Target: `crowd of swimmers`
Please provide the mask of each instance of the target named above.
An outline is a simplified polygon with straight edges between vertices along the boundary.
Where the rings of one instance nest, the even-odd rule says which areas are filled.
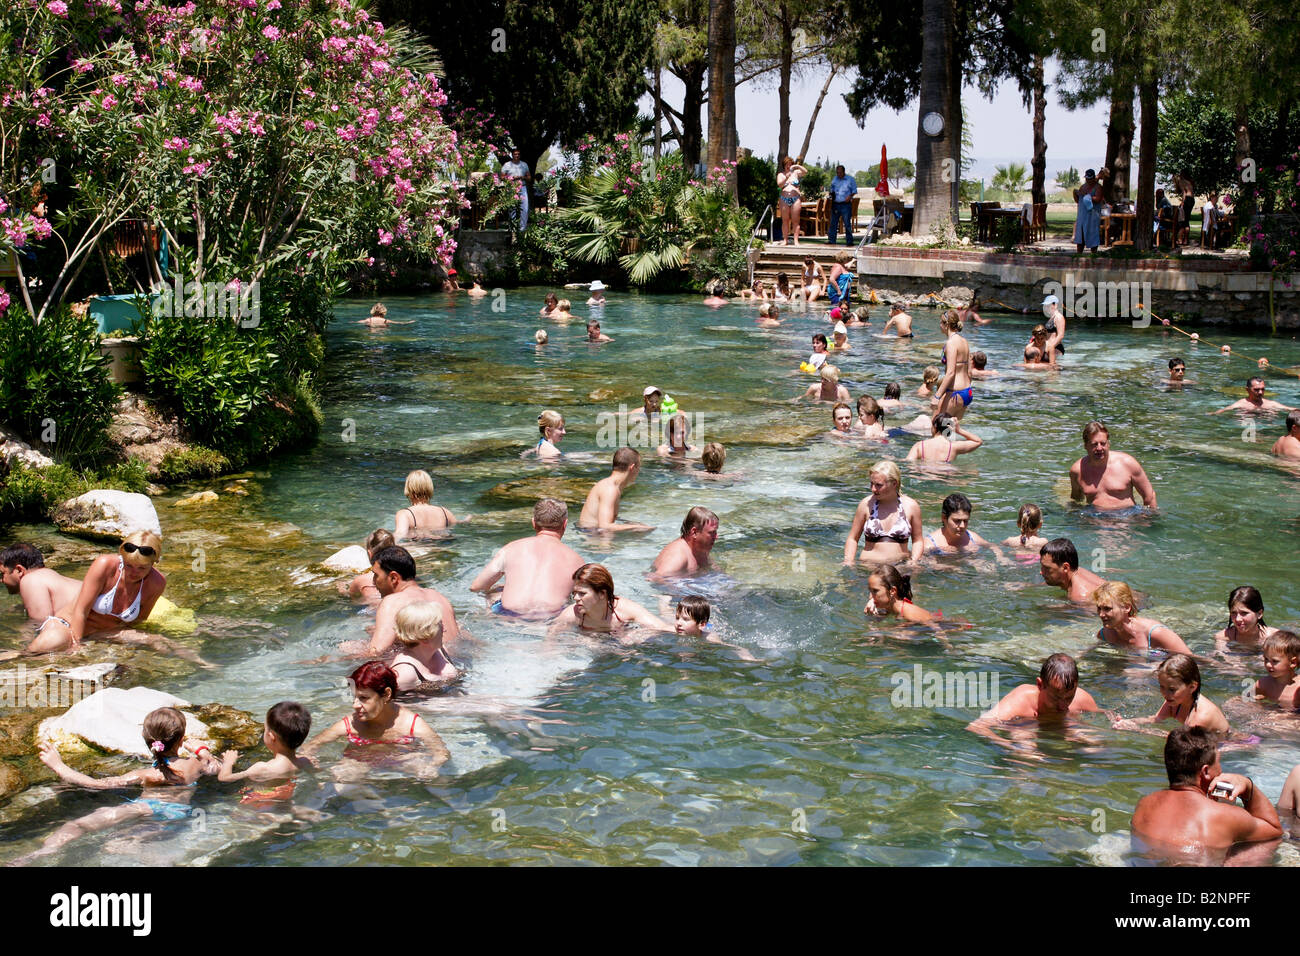
[[[941,630],[942,613],[920,607],[906,572],[929,555],[955,557],[986,553],[1007,564],[1006,552],[1037,557],[1042,579],[1098,615],[1097,640],[1159,662],[1154,675],[1163,701],[1152,716],[1133,718],[1107,712],[1116,728],[1142,730],[1165,720],[1176,721],[1163,753],[1170,787],[1142,798],[1133,817],[1134,837],[1174,855],[1277,840],[1282,832],[1275,807],[1248,778],[1221,771],[1218,746],[1232,734],[1225,714],[1202,692],[1201,663],[1180,635],[1158,620],[1141,616],[1133,589],[1084,568],[1070,539],[1044,537],[1042,511],[1030,502],[1019,508],[1018,532],[995,545],[971,529],[974,504],[960,492],[945,497],[935,529],[926,534],[920,504],[905,493],[898,464],[881,459],[868,469],[869,491],[854,512],[844,543],[844,565],[867,568],[867,616]],[[340,583],[340,591],[376,610],[368,638],[343,644],[339,651],[366,661],[351,672],[352,711],[308,741],[312,715],[294,701],[279,702],[267,712],[262,740],[272,757],[236,773],[237,751],[217,756],[185,744],[183,714],[169,707],[153,711],[144,721],[143,736],[154,765],[118,777],[93,779],[66,766],[53,745],[42,745],[41,758],[63,781],[94,789],[143,787],[143,797],[64,824],[32,856],[50,852],[81,835],[136,818],[178,819],[189,814],[190,787],[203,775],[255,784],[240,795],[243,802],[268,802],[291,797],[294,777],[328,744],[391,745],[417,754],[411,772],[434,775],[449,753],[436,731],[404,702],[408,695],[439,691],[462,676],[454,657],[466,635],[448,598],[418,581],[415,557],[402,543],[442,534],[470,519],[435,503],[432,477],[413,470],[403,488],[409,504],[394,514],[394,530],[377,529],[364,542],[371,570]],[[663,632],[712,641],[751,661],[751,653],[721,639],[708,599],[694,593],[679,598],[671,616],[618,594],[611,573],[565,544],[569,507],[556,498],[542,498],[532,510],[532,532],[499,548],[469,585],[504,619],[545,623],[548,637],[570,630],[633,645]],[[115,554],[96,557],[80,582],[45,567],[39,549],[19,542],[0,554],[6,588],[19,597],[38,631],[22,655],[68,651],[90,637],[144,641],[159,649],[198,656],[131,626],[147,620],[165,590],[160,536],[143,530],[125,536]],[[777,303],[802,296],[805,305],[830,291],[831,340],[818,331],[805,369],[818,377],[799,398],[831,405],[831,439],[889,440],[884,418],[904,408],[901,382],[853,402],[829,356],[849,350],[848,328],[869,326],[869,308],[849,311],[841,261],[828,277],[812,262],[793,296],[783,275],[772,290],[757,282],[741,298],[760,300],[760,326],[780,325]],[[988,325],[972,305],[941,314],[941,364],[926,368],[916,395],[930,406],[907,427],[920,434],[906,461],[945,464],[984,445],[962,422],[976,398],[975,381],[998,375],[961,334],[965,321]],[[1003,747],[1025,749],[1015,727],[1025,723],[1068,725],[1072,715],[1101,710],[1096,699],[1080,686],[1076,660],[1059,652],[1046,657],[1035,681],[1016,687],[968,728]],[[1229,624],[1214,637],[1215,648],[1257,650],[1265,669],[1252,690],[1290,711],[1300,708],[1300,636],[1265,625],[1263,598],[1255,588],[1242,585],[1228,597]],[[1092,420],[1081,431],[1084,454],[1069,468],[1070,496],[1102,512],[1157,508],[1156,491],[1136,457],[1111,448],[1108,426]],[[672,465],[700,459],[699,477],[742,479],[744,474],[723,472],[727,452],[721,444],[689,445],[689,420],[661,388],[651,385],[627,421],[662,429],[658,454]],[[690,591],[689,579],[710,569],[720,521],[714,512],[697,505],[650,565],[648,577]],[[654,532],[651,525],[619,519],[622,495],[640,476],[642,454],[623,446],[586,497],[577,524],[582,531],[605,535]],[[1044,301],[1045,322],[1032,329],[1019,368],[1056,369],[1065,353],[1065,318],[1054,295]],[[1273,446],[1273,454],[1300,459],[1300,412],[1266,398],[1264,379],[1251,378],[1246,397],[1217,412],[1287,413],[1286,432]],[[552,464],[563,459],[564,418],[547,409],[537,417],[538,442],[525,453]],[[895,303],[882,336],[913,339],[913,318]],[[569,302],[549,294],[540,314],[562,323],[572,315]],[[1299,766],[1284,784],[1278,807],[1295,812],[1300,781]],[[1182,358],[1169,361],[1169,388],[1188,384]],[[380,304],[364,322],[373,329],[392,324]],[[587,325],[589,342],[612,342],[594,318]],[[587,306],[604,305],[604,286],[596,282]]]

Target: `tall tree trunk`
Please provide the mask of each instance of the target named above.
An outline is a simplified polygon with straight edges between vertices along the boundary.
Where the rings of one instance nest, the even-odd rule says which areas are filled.
[[[957,0],[949,0],[948,7],[951,25],[950,41],[948,51],[948,69],[946,79],[948,86],[947,132],[952,138],[953,175],[949,177],[949,198],[951,221],[955,223],[960,221],[960,184],[962,173],[964,142],[964,106],[961,99],[964,52],[957,44]]]
[[[923,0],[922,11],[923,46],[918,118],[915,202],[913,235],[927,236],[932,226],[951,219],[952,185],[945,173],[959,180],[960,104],[952,110],[953,88],[951,63],[955,18],[953,0]],[[945,119],[944,129],[937,137],[927,134],[922,125],[925,116],[935,112]]]
[[[1112,93],[1110,115],[1107,131],[1107,146],[1104,166],[1110,170],[1111,176],[1105,191],[1106,197],[1112,202],[1129,196],[1132,145],[1136,128],[1134,123],[1133,104],[1134,95],[1133,86],[1117,79]]]
[[[661,157],[662,145],[662,92],[661,79],[662,69],[657,64],[654,71],[654,122],[653,159],[657,165]]]
[[[708,39],[709,53],[709,106],[708,163],[710,167],[720,167],[724,162],[737,160],[738,137],[736,127],[735,78],[736,27],[735,14],[735,0],[710,0]],[[736,181],[734,168],[727,181],[732,197],[736,197]]]
[[[780,168],[783,158],[789,154],[791,124],[790,105],[791,83],[793,64],[793,36],[787,4],[783,1],[778,5],[779,15],[780,49],[778,95],[779,104],[777,168]],[[798,159],[804,158],[802,152]]]
[[[832,65],[828,76],[819,95],[816,105],[811,115],[800,152],[801,157],[806,156],[810,147],[811,137],[823,102],[827,94],[834,77],[838,71],[838,66]]]
[[[698,63],[685,68],[682,77],[684,89],[681,148],[684,160],[688,166],[692,168],[701,161],[701,153],[703,141],[703,132],[701,124],[701,112],[704,101],[704,82],[707,63]]]
[[[1032,73],[1033,87],[1033,157],[1031,165],[1032,169],[1032,203],[1043,204],[1047,202],[1045,188],[1046,152],[1045,125],[1046,91],[1043,55],[1035,55],[1033,63]]]
[[[1247,225],[1254,216],[1257,207],[1254,198],[1255,187],[1253,183],[1244,183],[1242,179],[1242,168],[1246,161],[1252,158],[1252,148],[1248,120],[1248,107],[1240,102],[1235,108],[1234,127],[1235,140],[1234,147],[1234,168],[1236,172],[1234,187],[1238,193],[1236,212],[1238,216],[1237,222],[1243,226]],[[1259,157],[1254,157],[1258,168]]]
[[[1154,214],[1155,172],[1158,126],[1158,82],[1153,76],[1139,83],[1140,121],[1141,125],[1134,243],[1137,250],[1142,251],[1148,250],[1152,247]]]

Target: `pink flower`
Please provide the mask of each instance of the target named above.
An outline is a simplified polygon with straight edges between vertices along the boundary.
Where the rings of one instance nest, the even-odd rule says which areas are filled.
[[[261,32],[263,36],[269,40],[274,41],[278,40],[281,35],[280,30],[276,27],[272,25],[267,25]]]
[[[52,233],[52,228],[49,222],[44,218],[33,217],[32,222],[33,235],[40,240],[48,239]]]
[[[3,314],[9,307],[11,301],[7,292],[0,290],[0,314]]]
[[[68,14],[68,8],[65,0],[52,0],[48,5],[49,12],[57,16],[63,18],[67,18]]]
[[[106,110],[110,110],[116,106],[119,102],[115,97],[110,94],[104,96],[102,103],[102,107]]]
[[[190,145],[188,139],[178,137],[174,137],[164,142],[164,149],[179,151],[187,149]]]
[[[378,231],[378,243],[385,246],[391,245],[394,239],[393,233],[380,229]]]

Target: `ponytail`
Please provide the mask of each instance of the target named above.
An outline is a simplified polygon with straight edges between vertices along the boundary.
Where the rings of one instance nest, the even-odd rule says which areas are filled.
[[[887,589],[896,590],[899,598],[905,601],[911,602],[913,596],[910,581],[910,576],[902,574],[894,565],[882,565],[875,570],[874,574],[879,577]]]
[[[1035,504],[1027,503],[1021,506],[1018,516],[1018,527],[1024,537],[1031,537],[1041,528],[1042,522],[1041,510]]]

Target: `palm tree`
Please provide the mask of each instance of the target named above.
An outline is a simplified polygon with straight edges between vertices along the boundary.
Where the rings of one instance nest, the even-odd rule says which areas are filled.
[[[1005,166],[997,166],[991,184],[993,189],[1002,190],[1010,194],[1014,198],[1027,189],[1031,179],[1028,168],[1024,164],[1010,163]]]

